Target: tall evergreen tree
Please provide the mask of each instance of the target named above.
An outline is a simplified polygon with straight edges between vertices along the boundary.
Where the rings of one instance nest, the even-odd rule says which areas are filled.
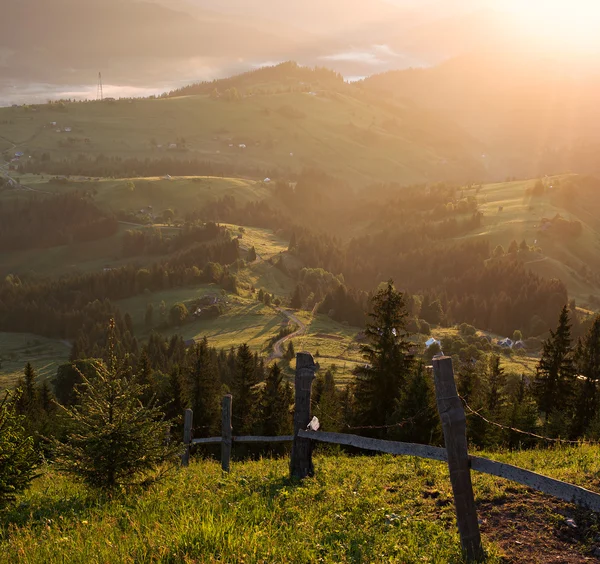
[[[391,418],[396,409],[396,404],[401,395],[412,365],[412,358],[409,354],[410,343],[407,338],[406,325],[408,315],[405,304],[403,293],[396,291],[391,280],[374,295],[371,301],[372,311],[369,315],[371,321],[367,325],[365,331],[367,342],[361,349],[366,363],[355,370],[356,423],[361,426],[381,426],[390,423]],[[378,436],[386,436],[386,430],[375,430],[372,434]]]
[[[153,372],[147,352],[144,350],[140,356],[136,371],[136,377],[137,383],[144,387],[144,391],[142,395],[142,402],[147,405],[151,400],[154,394],[153,389],[153,383],[152,374]]]
[[[397,408],[393,418],[396,422],[410,421],[407,423],[391,429],[390,436],[397,440],[423,444],[432,444],[441,439],[441,431],[435,396],[431,379],[427,377],[424,364],[420,362],[411,373],[400,397],[397,402]]]
[[[571,326],[569,320],[568,309],[566,305],[562,309],[559,319],[559,323],[556,331],[550,331],[550,337],[544,342],[541,359],[538,364],[534,384],[534,388],[539,408],[546,416],[545,426],[547,426],[550,418],[555,412],[559,411],[563,419],[569,415],[572,405],[575,388],[576,374],[571,338]]]
[[[194,412],[194,425],[198,435],[210,436],[220,428],[220,396],[221,384],[217,367],[211,357],[207,340],[203,339],[200,343],[196,343],[190,353],[190,357],[186,380],[187,384],[185,393],[187,404]]]
[[[235,359],[235,365],[232,384],[233,402],[232,415],[233,421],[232,423],[235,433],[241,435],[249,435],[253,432],[257,418],[257,407],[259,402],[260,392],[257,387],[260,380],[254,356],[246,343],[237,348]]]
[[[36,385],[37,375],[32,365],[28,361],[24,369],[24,374],[23,378],[18,380],[17,387],[21,389],[21,393],[18,395],[17,408],[21,414],[25,414],[29,417],[34,417],[37,411],[38,406]]]
[[[283,375],[277,363],[275,363],[267,373],[264,388],[262,389],[260,401],[260,416],[262,427],[262,432],[267,436],[271,436],[284,435],[290,433],[292,428],[292,421],[290,413],[290,406],[293,401],[293,396],[291,388],[288,383],[283,381]]]
[[[253,262],[257,260],[257,254],[254,246],[253,246],[249,249],[248,253],[248,257],[247,258],[248,262]]]
[[[312,410],[314,414],[320,420],[322,429],[331,432],[338,432],[342,430],[346,422],[344,418],[344,394],[340,392],[336,389],[335,380],[333,371],[330,367],[324,374],[320,373],[317,377],[313,387],[316,392],[315,402]]]
[[[578,384],[579,389],[577,394],[575,414],[573,422],[572,436],[580,437],[587,431],[598,413],[599,400],[598,387],[600,380],[600,315],[594,321],[586,336],[580,341],[576,355],[579,374],[583,377],[583,381]]]

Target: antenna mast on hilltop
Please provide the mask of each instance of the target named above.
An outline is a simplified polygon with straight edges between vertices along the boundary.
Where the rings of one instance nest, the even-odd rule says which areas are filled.
[[[97,100],[103,101],[103,89],[101,72],[99,72],[98,75],[97,97]]]

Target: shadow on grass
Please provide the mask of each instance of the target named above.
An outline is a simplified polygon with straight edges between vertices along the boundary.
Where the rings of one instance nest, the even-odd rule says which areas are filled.
[[[9,527],[26,527],[47,526],[59,519],[66,519],[82,517],[88,514],[90,509],[101,507],[112,500],[110,495],[91,491],[55,498],[49,497],[43,494],[31,501],[26,500],[14,505],[10,506],[0,513],[0,530],[3,537]]]

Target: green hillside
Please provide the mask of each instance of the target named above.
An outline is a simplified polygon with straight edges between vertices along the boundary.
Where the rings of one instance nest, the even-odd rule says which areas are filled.
[[[35,106],[34,110],[25,107],[0,109],[0,122],[4,122],[2,135],[27,155],[23,159],[34,164],[45,152],[53,161],[74,160],[101,155],[123,158],[192,160],[226,166],[231,170],[260,170],[262,174],[279,176],[297,173],[306,168],[320,168],[357,186],[376,180],[406,183],[430,180],[479,178],[483,171],[480,161],[480,148],[457,126],[412,106],[380,103],[377,97],[366,95],[349,85],[342,85],[339,91],[323,90],[309,92],[272,88],[261,94],[253,93],[231,101],[206,95],[110,102],[67,103],[61,111],[56,104]],[[160,175],[176,174],[165,166]],[[255,85],[262,84],[258,76]]]
[[[453,499],[446,465],[411,457],[323,455],[315,456],[315,476],[299,484],[288,479],[288,460],[233,461],[231,474],[223,474],[218,463],[196,453],[189,468],[177,470],[165,480],[145,491],[120,492],[111,497],[91,492],[47,467],[30,490],[18,498],[16,507],[0,517],[0,548],[5,562],[31,564],[110,562],[163,562],[292,563],[323,562],[327,563],[426,562],[443,564],[463,562],[456,527]],[[488,563],[533,562],[592,562],[598,530],[596,517],[569,504],[563,503],[503,480],[474,473],[474,487],[484,545],[488,553]],[[594,446],[498,454],[490,452],[487,456],[594,489],[600,467]],[[576,528],[570,527],[565,520],[573,518]]]

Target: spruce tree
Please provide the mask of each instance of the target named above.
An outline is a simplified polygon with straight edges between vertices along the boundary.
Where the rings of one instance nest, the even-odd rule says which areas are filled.
[[[4,507],[14,499],[16,495],[27,488],[35,475],[35,471],[38,464],[38,458],[35,452],[33,439],[23,428],[24,417],[17,412],[17,404],[22,391],[18,391],[13,395],[6,393],[0,404],[0,508]]]
[[[288,345],[285,357],[290,361],[294,359],[295,355],[295,349],[293,343],[291,339],[288,341]]]
[[[338,432],[342,430],[345,424],[344,416],[343,393],[337,392],[333,370],[330,368],[323,374],[319,374],[312,389],[317,389],[317,397],[312,411],[319,419],[321,424],[321,428],[330,432]]]
[[[144,391],[142,395],[142,402],[146,405],[150,402],[153,397],[153,385],[152,372],[153,372],[147,352],[144,350],[141,355],[137,365],[136,376],[137,383],[144,387]]]
[[[568,308],[564,305],[559,318],[559,323],[556,331],[550,331],[550,336],[543,344],[542,356],[538,364],[534,384],[534,388],[539,408],[545,415],[545,426],[547,427],[550,418],[555,412],[559,412],[564,422],[570,413],[573,401],[576,378],[576,371],[574,361],[574,357],[571,340],[571,326],[569,321]]]
[[[220,425],[220,396],[221,384],[217,367],[212,358],[208,346],[208,341],[204,340],[196,344],[190,352],[189,366],[187,370],[185,398],[187,406],[194,411],[194,425],[198,432],[198,436],[210,436],[219,431]]]
[[[397,401],[397,408],[392,420],[394,422],[401,422],[409,420],[409,422],[400,426],[392,428],[389,434],[391,438],[402,441],[424,444],[430,444],[441,438],[441,431],[434,390],[431,379],[427,377],[424,364],[420,362],[411,373],[400,397]]]
[[[275,362],[267,374],[264,387],[261,393],[260,406],[260,416],[262,427],[262,433],[267,436],[272,436],[285,435],[291,432],[292,428],[292,421],[290,411],[290,406],[293,401],[293,396],[291,388],[288,383],[283,381],[283,375],[277,363]]]
[[[249,249],[248,253],[248,257],[247,258],[248,262],[253,262],[257,260],[257,254],[254,246],[253,246]]]
[[[36,384],[37,376],[35,371],[31,364],[28,362],[24,369],[24,377],[18,381],[17,386],[22,392],[18,397],[18,402],[17,406],[21,414],[26,414],[29,416],[34,416],[34,414],[37,410],[37,399]]]
[[[406,324],[408,315],[403,294],[395,290],[391,279],[385,287],[379,290],[371,300],[372,311],[369,315],[371,322],[366,325],[365,335],[368,342],[361,347],[365,364],[355,370],[356,424],[362,426],[370,425],[379,426],[388,424],[396,408],[396,403],[401,395],[412,365],[412,358],[409,354],[410,343],[407,339]],[[371,434],[378,436],[385,436],[385,430],[379,430]]]
[[[246,343],[237,348],[235,359],[235,365],[232,384],[233,404],[232,413],[234,433],[240,435],[249,435],[253,432],[257,417],[257,407],[259,402],[260,392],[257,387],[260,380],[256,365],[255,358]]]
[[[579,389],[577,394],[575,414],[573,422],[572,435],[576,439],[588,431],[598,412],[599,399],[598,394],[598,386],[600,382],[600,315],[594,321],[586,336],[580,342],[576,352],[578,371],[584,380],[578,384]]]

